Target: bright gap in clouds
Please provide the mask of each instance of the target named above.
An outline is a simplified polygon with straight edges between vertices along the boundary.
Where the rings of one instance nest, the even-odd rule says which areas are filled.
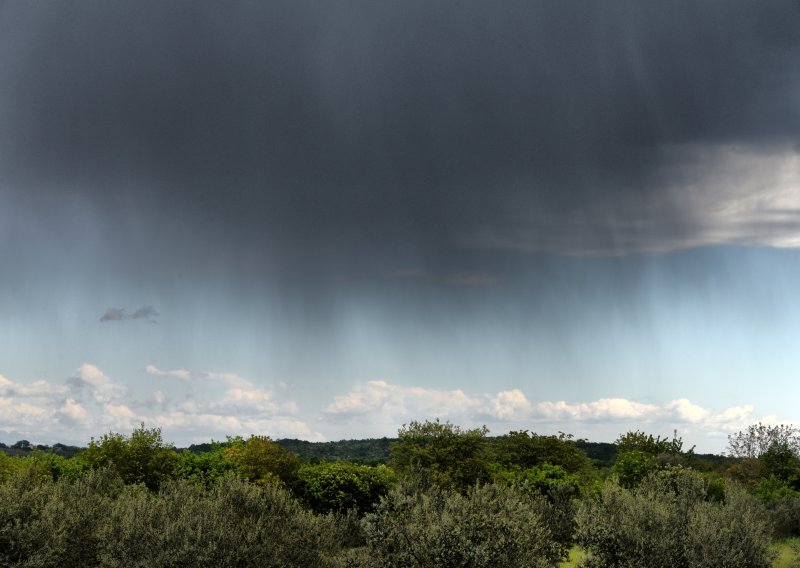
[[[616,188],[624,194],[624,199],[606,200],[602,192],[588,198],[565,215],[530,202],[524,193],[507,204],[510,222],[505,226],[484,229],[481,234],[462,237],[462,244],[467,247],[510,250],[526,253],[547,253],[574,256],[602,257],[662,253],[720,245],[765,246],[783,248],[800,248],[800,154],[795,146],[719,145],[694,143],[662,147],[659,154],[659,163],[649,174],[647,183],[659,188],[657,193],[641,191],[635,186]]]

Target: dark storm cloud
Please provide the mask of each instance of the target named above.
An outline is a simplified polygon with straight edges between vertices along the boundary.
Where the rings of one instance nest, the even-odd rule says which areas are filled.
[[[121,321],[125,318],[125,314],[123,309],[115,308],[108,308],[104,314],[100,319],[101,322],[112,321]]]
[[[155,324],[155,318],[159,315],[156,309],[152,306],[144,306],[134,311],[132,314],[127,314],[124,309],[118,308],[108,308],[100,319],[101,322],[131,320],[129,319],[136,320],[145,319]]]
[[[133,319],[153,319],[159,315],[153,306],[143,306],[135,311],[130,317]]]
[[[77,2],[4,4],[0,24],[0,132],[0,150],[9,188],[47,187],[80,195],[122,232],[142,231],[158,241],[172,241],[188,232],[206,256],[235,249],[235,261],[220,253],[215,262],[254,266],[263,250],[269,250],[286,270],[302,270],[304,255],[346,264],[375,263],[378,273],[445,265],[443,272],[483,274],[487,268],[451,252],[459,246],[578,252],[587,246],[628,248],[644,233],[668,241],[696,229],[689,205],[662,200],[663,189],[676,181],[671,165],[676,148],[736,147],[795,148],[799,122],[800,3],[794,2],[420,2],[170,2]]]

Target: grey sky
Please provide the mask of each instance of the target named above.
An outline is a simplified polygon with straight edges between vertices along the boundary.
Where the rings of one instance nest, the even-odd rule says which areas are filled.
[[[795,1],[405,2],[4,2],[0,4],[0,319],[0,373],[21,385],[44,379],[61,384],[86,364],[148,398],[149,380],[168,380],[176,369],[215,386],[208,373],[236,372],[255,386],[284,383],[305,414],[318,415],[336,396],[377,379],[396,385],[487,392],[497,383],[528,395],[575,400],[583,392],[645,398],[658,405],[689,396],[695,376],[723,363],[725,341],[753,348],[739,351],[740,380],[766,354],[780,377],[789,377],[794,362],[784,350],[796,331],[785,317],[796,309],[788,284],[795,277],[799,247],[800,5]],[[684,345],[696,325],[721,343],[707,352]],[[612,342],[614,325],[620,334],[609,348],[619,359],[605,361],[587,329]],[[773,338],[766,343],[743,332],[753,323]],[[718,406],[758,402],[747,392]],[[713,407],[712,388],[692,394]],[[645,377],[659,363],[658,385]],[[279,416],[291,406],[264,407]],[[781,413],[762,399],[763,413]]]

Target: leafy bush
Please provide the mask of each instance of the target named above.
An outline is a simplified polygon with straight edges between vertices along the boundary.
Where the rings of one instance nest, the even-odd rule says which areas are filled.
[[[575,527],[576,499],[582,492],[577,476],[568,473],[560,466],[546,463],[525,469],[515,467],[496,471],[493,476],[496,483],[515,486],[526,494],[542,496],[546,498],[533,500],[541,517],[547,525],[555,541],[562,546],[565,553],[572,546]]]
[[[773,529],[773,537],[778,538],[785,538],[795,536],[800,536],[800,495],[794,493],[775,497],[764,503],[766,509]]]
[[[332,517],[317,517],[301,507],[288,491],[276,485],[257,486],[234,476],[226,476],[208,492],[201,484],[184,481],[167,483],[155,497],[139,487],[128,487],[114,504],[108,522],[98,529],[103,544],[99,553],[103,566],[112,567],[231,566],[244,567],[303,567],[324,565],[326,555],[337,553],[339,546]]]
[[[0,451],[0,483],[4,482],[12,476],[17,469],[18,460],[15,459],[8,456],[4,453]]]
[[[402,427],[398,433],[399,441],[391,446],[391,465],[399,473],[409,475],[419,475],[428,482],[448,488],[454,488],[462,492],[479,482],[487,482],[490,478],[491,449],[487,440],[488,429],[484,426],[480,428],[465,430],[449,423],[442,423],[437,421],[412,422]]]
[[[266,436],[252,436],[246,441],[240,438],[234,438],[230,440],[229,445],[224,451],[224,457],[236,465],[246,476],[249,480],[262,485],[278,484],[293,487],[297,480],[297,472],[301,464],[299,457],[291,452],[283,448]]]
[[[370,559],[377,565],[388,567],[434,566],[443,568],[456,567],[512,567],[516,568],[553,566],[561,557],[561,551],[541,517],[532,498],[516,488],[497,485],[473,486],[463,495],[455,491],[435,486],[422,490],[403,484],[394,489],[382,500],[375,513],[365,516],[364,526]]]
[[[709,496],[708,481],[698,473],[679,467],[653,472],[637,487],[629,490],[613,482],[608,482],[597,496],[586,501],[579,510],[577,518],[577,541],[591,551],[591,557],[585,565],[596,567],[645,567],[659,568],[715,566],[746,567],[769,567],[769,528],[763,509],[757,501],[740,490],[726,490],[724,503]]]
[[[380,498],[386,494],[395,480],[394,471],[384,466],[373,467],[342,462],[322,462],[324,463],[303,466],[298,470],[299,489],[308,505],[317,513],[337,512],[342,513],[353,508],[362,513],[373,510]]]
[[[578,448],[571,435],[561,433],[557,436],[540,435],[524,431],[511,431],[508,435],[497,438],[494,442],[499,462],[508,467],[518,466],[522,468],[526,468],[548,464],[559,466],[568,472],[575,473],[587,467],[589,462],[585,452]]]
[[[211,451],[197,453],[187,450],[180,453],[176,473],[177,478],[201,482],[209,487],[230,473],[238,470],[238,466],[224,455],[225,448],[220,444],[213,444]]]
[[[41,477],[31,470],[22,470],[0,486],[0,566],[96,566],[98,541],[95,530],[108,516],[113,500],[123,488],[122,480],[111,470],[102,469],[88,472],[74,480],[64,477],[55,482]]]
[[[576,476],[568,473],[563,467],[547,463],[526,468],[514,467],[499,469],[493,473],[493,481],[507,485],[520,484],[526,483],[532,488],[546,495],[553,487],[565,484],[570,485],[578,495],[581,491],[580,484]]]
[[[90,468],[111,467],[116,470],[126,484],[144,484],[148,489],[156,491],[163,482],[175,478],[179,460],[178,456],[171,447],[164,443],[159,428],[147,429],[143,424],[128,436],[112,433],[102,436],[100,440],[91,439],[88,447],[78,457]]]
[[[726,499],[724,503],[707,501],[696,504],[689,513],[684,550],[688,568],[719,567],[744,568],[767,568],[771,565],[770,534],[763,507],[752,497],[740,489],[733,488],[726,491]]]

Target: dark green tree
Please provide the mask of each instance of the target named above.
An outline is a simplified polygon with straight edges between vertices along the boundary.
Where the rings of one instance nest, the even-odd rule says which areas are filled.
[[[267,436],[252,436],[245,441],[241,438],[232,438],[224,452],[224,457],[236,465],[250,481],[263,485],[276,484],[283,484],[290,488],[294,486],[297,480],[297,472],[301,464],[300,458],[295,454],[285,449],[273,441]]]
[[[676,435],[670,438],[655,436],[637,430],[628,432],[620,436],[615,442],[618,448],[617,455],[612,470],[617,476],[621,485],[628,488],[636,486],[650,473],[661,468],[678,465],[687,465],[693,455],[694,447],[684,453],[682,439]]]
[[[343,513],[350,509],[355,509],[362,514],[371,511],[381,498],[388,492],[396,477],[391,469],[383,465],[375,467],[344,462],[324,462],[317,464],[303,465],[298,472],[298,491],[313,510],[318,513],[327,513],[332,512]]]
[[[798,478],[798,469],[800,466],[800,461],[786,441],[774,441],[765,452],[761,454],[760,459],[764,466],[764,474],[767,476],[773,476],[777,479],[787,484],[792,486],[796,485]]]
[[[484,426],[476,429],[464,430],[448,422],[443,423],[438,420],[420,422],[414,421],[402,427],[398,433],[399,441],[392,445],[390,463],[397,472],[406,475],[420,475],[432,484],[464,491],[475,483],[488,481],[491,476],[492,451],[486,437],[489,430]]]
[[[149,490],[157,490],[161,483],[176,476],[179,460],[178,456],[171,446],[164,443],[160,428],[147,429],[143,423],[139,428],[135,429],[130,436],[116,433],[109,433],[96,440],[92,438],[87,448],[77,457],[90,468],[112,467],[127,484],[144,484]]]
[[[584,451],[578,448],[572,435],[561,433],[557,435],[540,435],[523,430],[521,431],[511,431],[508,435],[500,437],[495,440],[496,453],[498,462],[506,466],[520,466],[524,468],[541,465],[545,463],[558,466],[570,473],[575,473],[588,466],[588,459]]]

